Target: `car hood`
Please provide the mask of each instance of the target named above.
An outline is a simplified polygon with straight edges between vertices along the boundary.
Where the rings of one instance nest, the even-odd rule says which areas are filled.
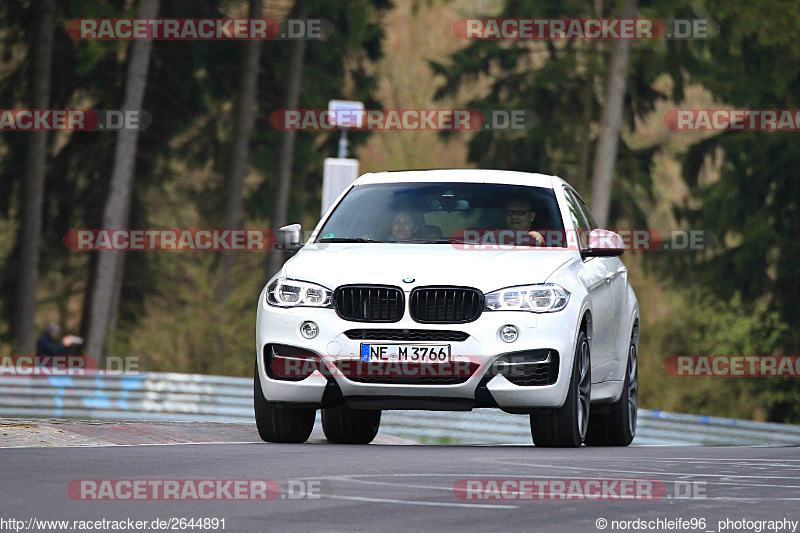
[[[547,249],[539,248],[504,250],[461,250],[446,244],[435,244],[327,243],[306,245],[284,265],[283,275],[289,278],[314,282],[332,289],[344,284],[383,284],[400,286],[408,292],[416,286],[431,285],[449,285],[470,286],[486,292],[509,286],[544,282],[555,270],[576,257],[576,252],[563,249]],[[412,282],[402,281],[411,278]]]

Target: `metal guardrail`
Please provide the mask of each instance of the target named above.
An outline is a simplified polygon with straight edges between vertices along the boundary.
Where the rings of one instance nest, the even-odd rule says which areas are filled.
[[[0,417],[79,418],[83,419],[236,422],[253,423],[252,398],[252,379],[245,378],[168,373],[144,373],[137,375],[111,376],[28,376],[0,375]],[[499,444],[531,444],[528,416],[507,414],[495,409],[479,409],[469,412],[388,411],[382,415],[381,432],[425,442]],[[778,424],[640,410],[635,445],[800,445],[800,426]]]

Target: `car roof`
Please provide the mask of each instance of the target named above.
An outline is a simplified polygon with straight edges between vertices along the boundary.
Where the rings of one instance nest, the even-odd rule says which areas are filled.
[[[420,170],[367,173],[358,178],[353,185],[359,185],[389,183],[420,182],[453,182],[476,183],[492,183],[518,185],[523,185],[552,188],[558,183],[564,183],[559,177],[544,174],[501,170],[467,169],[441,169],[437,170]]]

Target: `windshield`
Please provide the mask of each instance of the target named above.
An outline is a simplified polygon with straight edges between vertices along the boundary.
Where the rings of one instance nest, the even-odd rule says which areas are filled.
[[[471,241],[487,231],[512,230],[521,234],[532,232],[563,231],[563,225],[554,191],[549,188],[502,184],[441,182],[437,183],[402,183],[361,185],[352,189],[335,209],[318,234],[317,242],[356,242],[449,243],[455,240]],[[540,245],[545,243],[532,240],[531,244]]]

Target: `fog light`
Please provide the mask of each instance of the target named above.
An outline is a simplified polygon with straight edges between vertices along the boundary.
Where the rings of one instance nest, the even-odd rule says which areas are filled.
[[[501,327],[499,331],[500,338],[505,342],[510,343],[516,341],[519,335],[519,331],[517,327],[512,325],[506,325]]]
[[[300,331],[303,337],[307,339],[312,339],[317,336],[318,332],[318,327],[316,323],[312,321],[304,321],[300,327]]]

